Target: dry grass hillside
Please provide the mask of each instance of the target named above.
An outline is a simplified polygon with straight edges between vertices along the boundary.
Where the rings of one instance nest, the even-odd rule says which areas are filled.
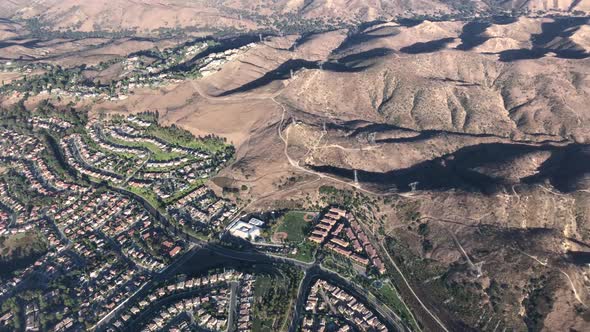
[[[8,0],[2,0],[0,4],[0,15],[5,18],[39,18],[53,29],[64,30],[70,29],[79,31],[135,29],[140,32],[148,32],[162,28],[185,28],[189,27],[207,30],[214,29],[237,29],[243,31],[264,27],[276,27],[279,21],[290,20],[292,24],[301,19],[319,19],[325,21],[362,22],[399,17],[412,17],[416,15],[434,15],[466,13],[470,15],[477,12],[516,10],[547,13],[559,12],[567,15],[571,13],[582,13],[590,11],[590,0],[571,0],[549,1],[534,0],[490,1],[473,0],[469,1],[434,1],[430,0],[396,1],[373,0],[369,1],[353,0],[319,0],[305,1],[301,0],[259,1],[255,3],[232,0],[200,0],[196,1],[178,0],[157,1],[153,0],[79,1],[68,0],[64,1],[50,0],[33,1],[29,0],[16,2]]]
[[[219,175],[218,185],[248,185],[248,195],[258,200],[254,206],[260,208],[304,198],[322,184],[348,188],[354,185],[352,168],[357,170],[361,188],[386,194],[393,188],[407,195],[383,205],[382,223],[386,234],[397,241],[393,251],[420,290],[422,297],[451,326],[465,330],[523,329],[538,330],[585,330],[588,326],[588,269],[582,263],[590,250],[590,214],[588,196],[590,185],[589,116],[585,106],[589,101],[588,44],[583,37],[586,22],[522,19],[482,24],[455,22],[426,22],[409,26],[393,23],[378,25],[348,36],[337,33],[300,38],[274,38],[195,86],[203,100],[197,113],[211,109],[206,118],[228,116],[238,100],[254,102],[265,117],[254,124],[242,124],[249,138],[240,140],[238,161]],[[173,122],[203,131],[203,121],[194,122],[190,105]],[[273,98],[287,109],[281,131],[288,144],[287,148],[277,135],[281,109],[269,99]],[[482,276],[476,277],[457,243],[482,270]],[[286,159],[285,150],[294,163],[317,173],[313,174],[294,167]],[[427,225],[429,233],[419,230]]]
[[[187,78],[157,87],[133,89],[124,100],[52,98],[53,103],[88,109],[93,117],[103,113],[134,113],[156,109],[163,124],[176,124],[198,135],[215,134],[226,138],[238,148],[235,160],[210,183],[220,194],[223,188],[234,188],[253,211],[306,205],[312,199],[321,199],[320,187],[330,186],[345,190],[339,195],[367,195],[380,204],[371,213],[372,225],[428,306],[450,327],[461,331],[543,330],[547,331],[588,330],[590,325],[590,269],[590,112],[590,34],[587,18],[500,18],[469,22],[393,21],[368,24],[350,31],[340,29],[324,33],[267,37],[204,78]],[[198,6],[206,2],[193,2],[180,19],[175,16],[183,2],[119,2],[109,7],[103,2],[86,3],[74,8],[67,0],[49,8],[50,2],[38,0],[18,15],[36,15],[44,8],[57,23],[91,30],[97,21],[103,27],[136,27],[152,30],[165,20],[168,26],[197,24],[198,14],[206,12],[219,23],[231,25],[237,12],[220,21],[215,19],[246,2],[236,1],[217,2],[215,6]],[[0,24],[6,42],[0,49],[2,58],[52,62],[69,66],[182,41],[141,39],[18,40],[19,27],[10,21]],[[302,1],[290,0],[242,7],[269,16],[272,8],[287,13],[295,10],[310,16],[326,14],[330,8],[369,18],[402,4],[377,1]],[[33,96],[24,105],[33,108],[44,96]],[[160,21],[154,19],[147,3],[158,9]],[[429,320],[418,308],[415,313],[421,321]],[[522,2],[518,6],[537,6],[536,2]],[[574,8],[586,6],[586,1],[576,1]],[[1,100],[8,107],[19,100]],[[13,79],[13,73],[3,73],[5,80]]]

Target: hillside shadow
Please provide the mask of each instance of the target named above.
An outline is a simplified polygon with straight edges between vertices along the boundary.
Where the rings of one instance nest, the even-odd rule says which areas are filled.
[[[554,150],[550,158],[545,161],[539,168],[539,173],[522,180],[526,183],[539,183],[548,181],[561,192],[572,192],[577,190],[581,180],[586,177],[590,177],[590,145],[583,145],[573,144],[566,147]]]
[[[384,57],[389,55],[393,53],[393,50],[388,48],[377,48],[367,51],[353,54],[342,57],[337,60],[338,63],[346,65],[348,67],[353,67],[358,63],[373,59]]]
[[[541,33],[532,35],[531,40],[534,47],[544,47],[553,40],[558,37],[565,38],[571,37],[575,31],[583,25],[588,24],[590,19],[586,18],[573,17],[571,18],[561,18],[557,19],[553,22],[546,22],[541,24]]]
[[[342,51],[348,49],[354,48],[356,46],[376,40],[395,36],[400,33],[395,28],[395,32],[379,34],[355,33],[353,33],[346,38],[338,47],[331,52],[331,54],[337,54]],[[371,32],[374,33],[375,31]]]
[[[419,163],[409,168],[380,173],[376,172],[356,171],[359,181],[386,191],[393,187],[400,192],[406,192],[411,191],[411,184],[417,182],[417,189],[422,190],[444,191],[456,189],[471,192],[479,192],[487,194],[494,194],[512,182],[512,180],[500,177],[494,177],[475,171],[481,167],[503,167],[519,156],[538,151],[549,151],[553,155],[539,168],[540,172],[537,176],[523,179],[523,182],[531,184],[539,183],[549,179],[556,188],[563,192],[571,191],[577,181],[583,176],[590,173],[590,147],[574,146],[559,147],[553,146],[536,146],[517,144],[491,143],[493,144],[482,144],[466,147],[446,156]],[[334,175],[352,181],[354,177],[354,170],[328,166],[310,166],[315,171]]]
[[[444,38],[436,40],[425,42],[418,42],[409,46],[404,47],[400,49],[400,52],[408,54],[413,54],[430,53],[438,51],[443,49],[450,43],[456,39],[449,36],[449,38]]]
[[[482,35],[492,24],[488,22],[473,21],[468,23],[463,26],[462,33],[458,36],[461,40],[461,44],[457,46],[458,50],[468,51],[484,43],[484,42],[490,38]]]
[[[320,69],[333,72],[360,72],[370,67],[371,66],[349,67],[345,64],[333,62],[322,63],[320,67],[320,61],[310,61],[299,59],[295,60],[289,60],[273,70],[268,72],[261,77],[234,89],[226,91],[217,96],[226,96],[237,93],[248,92],[261,87],[265,86],[274,82],[289,79],[291,76],[291,71],[295,72],[302,69]]]
[[[402,18],[397,20],[397,23],[404,27],[408,28],[416,26],[421,24],[425,21],[424,20],[418,19],[404,18]]]
[[[590,57],[590,53],[585,50],[574,43],[569,39],[581,26],[590,23],[590,18],[575,17],[570,18],[558,18],[553,22],[546,22],[541,25],[541,33],[531,35],[532,49],[525,49],[507,50],[499,53],[499,61],[506,62],[531,59],[538,59],[543,57],[549,53],[554,53],[556,57],[567,59],[584,59]]]

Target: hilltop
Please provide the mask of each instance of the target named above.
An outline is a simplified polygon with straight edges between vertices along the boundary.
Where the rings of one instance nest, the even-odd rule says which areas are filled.
[[[182,29],[205,32],[220,31],[245,31],[271,29],[275,31],[310,29],[346,24],[356,24],[377,20],[387,20],[397,17],[413,18],[429,16],[434,17],[448,15],[459,17],[474,17],[480,15],[517,12],[536,14],[582,15],[590,11],[590,0],[575,1],[571,0],[550,2],[544,1],[447,1],[417,0],[409,2],[405,1],[386,1],[380,0],[366,1],[319,0],[305,1],[301,0],[259,1],[255,4],[242,1],[227,0],[221,1],[201,0],[197,1],[175,0],[158,1],[148,0],[134,1],[128,0],[80,2],[76,1],[59,1],[53,0],[13,2],[5,0],[0,2],[0,11],[3,18],[14,19],[37,20],[45,28],[52,30],[91,32],[98,30],[111,31],[132,30],[138,33],[150,34],[156,31]]]

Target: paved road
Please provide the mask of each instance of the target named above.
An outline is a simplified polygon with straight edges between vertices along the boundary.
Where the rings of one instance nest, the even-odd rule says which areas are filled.
[[[207,249],[218,255],[236,260],[255,263],[284,264],[295,266],[304,272],[304,279],[300,282],[295,308],[289,330],[291,332],[295,331],[299,325],[300,318],[311,283],[320,277],[338,285],[363,301],[377,313],[390,330],[401,331],[408,330],[394,312],[386,306],[378,301],[374,296],[333,272],[321,267],[317,262],[304,262],[294,259],[262,252],[237,250],[229,248],[213,243],[204,241],[189,234],[183,233],[177,235],[189,240],[194,247],[180,258],[155,276],[150,283],[160,280],[164,280],[170,276],[193,256],[199,249]],[[117,311],[121,310],[128,301],[125,301],[103,318],[97,326],[105,325],[114,315]],[[176,232],[171,223],[165,215],[159,213],[156,217],[169,227],[166,227],[174,233]],[[137,195],[122,188],[116,187],[121,192],[126,192],[132,196],[137,197]],[[149,211],[153,213],[158,210],[152,207]],[[143,203],[151,206],[148,201],[142,199]],[[150,289],[147,284],[141,289]],[[136,292],[133,297],[140,293]]]
[[[315,265],[307,271],[302,281],[298,292],[295,310],[289,328],[289,332],[293,332],[297,331],[300,324],[306,301],[311,287],[316,280],[323,279],[343,289],[347,292],[355,297],[359,301],[368,306],[387,327],[389,331],[410,331],[390,309],[380,302],[373,296],[365,290],[361,288],[335,273],[319,266]]]
[[[143,294],[143,291],[151,289],[156,284],[160,281],[165,280],[170,277],[173,273],[191,258],[193,257],[200,247],[194,246],[192,249],[185,253],[178,259],[161,271],[155,274],[151,280],[142,285],[129,297],[124,301],[118,305],[106,315],[97,322],[90,330],[100,330],[114,317],[117,312],[122,311],[127,303],[132,303],[136,302],[131,300]]]
[[[201,249],[207,249],[218,255],[241,261],[257,263],[280,264],[287,264],[298,267],[304,271],[304,277],[300,283],[292,319],[290,324],[289,331],[293,332],[297,330],[309,290],[314,281],[320,278],[327,280],[341,287],[366,304],[375,311],[384,323],[393,331],[404,331],[408,330],[397,316],[387,307],[366,291],[333,272],[321,267],[316,262],[308,263],[289,258],[251,251],[240,251],[205,242],[198,240],[200,245],[196,246],[167,268],[156,275],[151,282],[147,283],[141,289],[149,289],[150,284],[166,279],[191,258]],[[103,318],[97,326],[103,325],[109,321],[117,311],[121,310],[128,301],[141,292],[137,291],[131,298],[118,306],[113,311]]]
[[[289,327],[288,332],[295,332],[300,324],[300,317],[302,312],[311,286],[313,280],[314,282],[313,276],[306,271],[303,278],[300,283],[298,290],[295,306]]]
[[[237,312],[237,302],[239,287],[238,289],[239,283],[236,281],[232,281],[230,284],[230,291],[231,291],[230,295],[229,314],[228,320],[227,329],[228,332],[236,330],[235,329],[235,323]]]

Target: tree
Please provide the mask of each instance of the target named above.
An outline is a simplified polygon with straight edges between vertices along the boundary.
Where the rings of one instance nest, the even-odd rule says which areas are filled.
[[[429,227],[427,223],[423,223],[419,225],[418,232],[420,235],[425,237],[429,235]]]
[[[424,251],[427,252],[431,251],[433,248],[433,246],[430,240],[426,239],[422,241],[422,246]]]

